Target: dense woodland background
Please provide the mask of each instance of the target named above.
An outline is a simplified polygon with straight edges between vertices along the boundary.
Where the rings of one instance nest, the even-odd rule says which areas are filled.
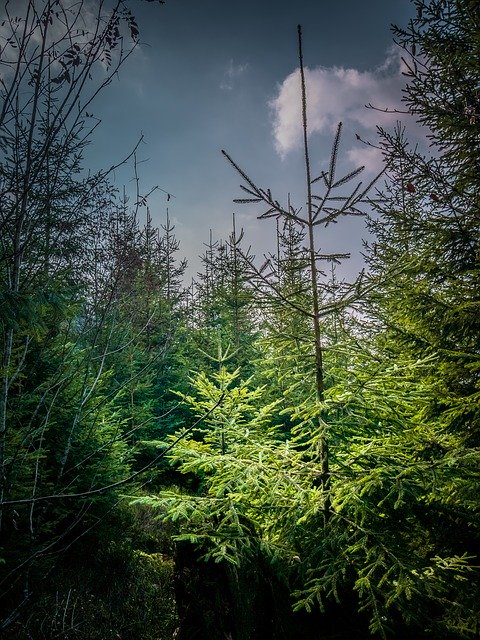
[[[54,0],[29,0],[21,17],[10,3],[1,32],[0,195],[0,317],[2,349],[0,379],[0,636],[11,639],[203,639],[449,638],[479,638],[480,394],[480,8],[475,0],[413,0],[411,24],[392,29],[407,71],[403,107],[423,125],[431,147],[426,157],[410,146],[401,127],[378,133],[386,164],[375,185],[360,185],[361,168],[339,175],[336,162],[341,150],[341,124],[333,141],[329,170],[318,175],[308,147],[301,30],[298,34],[305,143],[305,203],[281,202],[225,153],[241,184],[237,205],[255,209],[271,228],[277,251],[259,261],[249,254],[249,241],[234,223],[229,239],[207,238],[202,272],[189,287],[184,282],[185,263],[170,220],[155,229],[141,186],[133,197],[111,182],[112,169],[92,175],[83,170],[82,155],[96,128],[89,106],[133,49],[140,34],[128,5],[102,2],[91,29],[77,29],[81,3],[68,10]],[[323,228],[349,215],[364,215],[372,238],[365,247],[366,270],[351,285],[337,279],[335,265],[344,254],[320,255]],[[140,183],[134,149],[130,161]]]

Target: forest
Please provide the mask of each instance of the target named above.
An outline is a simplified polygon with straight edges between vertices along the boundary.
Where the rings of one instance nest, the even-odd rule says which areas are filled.
[[[0,637],[10,640],[138,640],[308,640],[384,638],[451,640],[480,637],[480,12],[478,0],[411,0],[411,22],[391,29],[403,59],[405,80],[402,107],[425,130],[426,152],[410,142],[402,126],[377,130],[384,168],[374,181],[362,179],[363,166],[342,174],[342,123],[333,136],[327,169],[319,173],[309,147],[304,52],[307,59],[309,40],[298,26],[299,102],[302,106],[304,202],[282,201],[235,159],[235,148],[222,152],[240,187],[231,197],[238,211],[248,208],[271,229],[273,252],[256,258],[234,215],[229,238],[206,237],[201,271],[191,284],[185,282],[186,263],[169,214],[157,228],[146,196],[138,189],[132,198],[114,179],[114,166],[94,173],[86,170],[83,157],[97,127],[91,106],[139,43],[134,3],[100,1],[90,29],[78,27],[85,3],[27,0],[18,16],[15,3],[7,3],[0,33],[0,341]],[[348,259],[339,236],[338,253],[321,253],[324,229],[349,216],[363,216],[367,228],[364,270],[349,283],[338,276],[338,264]],[[140,184],[136,148],[116,166],[130,163]]]

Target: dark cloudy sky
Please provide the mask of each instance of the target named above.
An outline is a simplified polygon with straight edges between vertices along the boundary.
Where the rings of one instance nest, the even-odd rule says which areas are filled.
[[[135,12],[141,35],[141,45],[122,70],[119,77],[96,104],[96,115],[104,120],[89,154],[92,163],[111,163],[129,151],[141,133],[146,137],[138,156],[146,161],[140,167],[144,192],[156,185],[176,196],[167,203],[184,254],[195,272],[211,227],[215,237],[228,237],[232,211],[236,212],[247,237],[259,254],[268,244],[273,232],[269,222],[257,222],[254,209],[231,203],[239,194],[239,178],[220,153],[223,148],[264,187],[270,187],[280,201],[290,193],[299,207],[304,201],[300,141],[297,24],[302,24],[309,99],[309,118],[314,171],[318,174],[328,161],[331,137],[338,121],[344,121],[343,152],[345,167],[352,169],[359,162],[374,170],[379,160],[356,140],[355,132],[374,141],[376,124],[393,127],[397,118],[364,108],[369,101],[381,107],[399,104],[403,82],[399,54],[393,46],[390,23],[405,25],[414,10],[409,0],[167,0],[165,4],[137,2]],[[362,223],[348,223],[335,227],[336,237],[325,236],[322,249],[358,251],[361,247]],[[167,205],[165,193],[158,191],[149,198],[155,223],[163,222]],[[120,172],[116,179],[128,183],[130,175]]]

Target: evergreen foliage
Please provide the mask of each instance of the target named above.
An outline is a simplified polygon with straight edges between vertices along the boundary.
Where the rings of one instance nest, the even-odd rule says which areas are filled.
[[[396,31],[411,56],[412,82],[406,90],[406,102],[435,132],[438,152],[432,160],[410,151],[401,133],[382,133],[388,173],[385,191],[372,203],[380,214],[369,223],[376,237],[369,259],[370,279],[342,292],[337,286],[320,296],[316,263],[319,252],[310,244],[310,255],[297,251],[298,268],[290,271],[301,282],[302,267],[311,277],[292,289],[282,272],[280,254],[258,268],[249,260],[250,282],[263,302],[276,300],[266,336],[272,338],[275,322],[281,340],[269,343],[268,355],[278,373],[278,362],[284,360],[289,383],[277,397],[288,417],[289,429],[267,438],[267,448],[249,436],[252,449],[236,449],[231,460],[226,449],[212,450],[213,431],[183,448],[175,459],[183,472],[194,473],[200,484],[195,494],[167,493],[145,502],[166,511],[166,517],[181,522],[178,537],[201,546],[205,558],[221,559],[242,567],[253,545],[281,570],[292,591],[297,607],[322,608],[327,616],[334,600],[351,602],[351,593],[356,594],[358,612],[368,612],[370,632],[386,638],[399,629],[413,637],[464,637],[478,630],[477,584],[478,546],[476,491],[478,476],[476,360],[478,331],[475,321],[476,266],[472,260],[472,236],[478,232],[472,191],[450,190],[448,200],[443,194],[453,171],[468,173],[465,156],[451,153],[457,140],[464,140],[457,125],[453,139],[433,115],[436,105],[427,98],[429,85],[417,68],[433,83],[444,69],[429,45],[437,32],[432,20],[443,26],[447,15],[452,34],[466,16],[463,3],[431,3],[428,13],[423,3],[418,3],[418,16],[408,32]],[[263,203],[269,208],[260,217],[279,217],[312,235],[316,223],[328,224],[349,210],[355,215],[367,192],[360,189],[331,203],[331,190],[359,174],[357,169],[338,181],[334,176],[341,128],[333,143],[329,172],[321,174],[326,192],[315,203],[310,187],[308,146],[305,150],[309,213],[304,219],[292,206],[282,207],[268,189],[262,189],[227,156],[242,177],[247,197],[236,201],[249,204]],[[339,312],[356,300],[363,299],[363,328]],[[288,331],[283,310],[287,308],[307,345],[302,355],[300,336]],[[461,112],[463,128],[477,127],[475,114]],[[201,397],[212,383],[198,378],[195,385]],[[296,247],[293,232],[287,228],[286,249]],[[314,340],[307,325],[299,319],[312,317]],[[306,140],[305,87],[302,83]],[[260,515],[253,508],[261,495]],[[275,438],[280,438],[280,451],[274,448]],[[188,399],[193,408],[202,402]],[[334,311],[331,322],[322,319]]]
[[[85,34],[93,56],[74,38],[75,13],[62,23],[51,2],[28,1],[24,17],[7,19],[9,70],[1,84],[0,143],[0,322],[2,349],[0,372],[0,632],[9,638],[179,638],[286,639],[307,638],[475,638],[479,632],[479,369],[479,56],[480,10],[473,0],[413,0],[415,15],[406,28],[392,28],[403,54],[406,79],[404,105],[423,127],[431,145],[428,153],[410,146],[406,129],[378,130],[386,167],[374,198],[371,184],[356,184],[363,167],[338,174],[342,125],[335,132],[328,169],[314,177],[308,143],[307,98],[300,28],[299,59],[305,170],[305,210],[279,202],[268,188],[261,187],[224,152],[242,179],[240,205],[261,206],[260,219],[275,218],[276,250],[260,264],[246,248],[235,221],[227,241],[208,240],[201,272],[188,290],[183,287],[184,268],[169,212],[158,230],[140,188],[136,155],[132,153],[137,192],[132,200],[112,185],[107,172],[85,176],[82,163],[92,99],[120,67],[129,50],[117,47],[120,38],[137,43],[138,29],[130,10],[121,2],[108,14],[102,2],[96,31]],[[326,226],[366,213],[371,239],[365,247],[367,271],[350,284],[337,279],[335,265],[348,255],[322,252],[322,234]]]
[[[170,225],[155,241],[162,246],[151,250],[151,219],[143,231],[138,224],[139,207],[119,198],[105,171],[86,176],[81,159],[91,131],[89,124],[92,99],[108,84],[137,42],[138,30],[132,14],[123,2],[113,6],[101,2],[93,30],[77,31],[77,22],[84,24],[84,5],[73,5],[66,13],[58,10],[57,2],[26,2],[24,15],[16,17],[8,8],[2,34],[2,109],[0,115],[0,276],[1,280],[0,457],[1,632],[13,637],[76,637],[83,629],[93,637],[107,637],[113,630],[111,617],[86,631],[92,611],[91,594],[96,590],[67,577],[70,559],[80,564],[82,553],[92,558],[91,567],[82,574],[86,584],[96,563],[99,575],[103,557],[113,558],[112,543],[124,526],[109,515],[120,508],[120,494],[108,487],[125,484],[136,472],[136,443],[156,426],[169,383],[165,370],[166,353],[173,358],[174,318],[179,315],[181,265],[173,265],[175,248]],[[149,559],[133,546],[122,549],[119,574],[133,574],[129,584],[139,591],[163,567],[161,559],[151,558],[151,576],[147,578]],[[169,583],[164,589],[171,599],[171,563],[164,566]],[[154,396],[154,382],[162,392]],[[101,593],[106,608],[109,595]]]

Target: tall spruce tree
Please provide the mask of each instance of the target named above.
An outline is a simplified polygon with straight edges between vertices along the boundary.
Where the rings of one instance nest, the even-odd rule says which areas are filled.
[[[480,549],[477,491],[478,484],[480,410],[478,388],[480,334],[479,221],[480,125],[478,115],[480,9],[478,3],[465,0],[414,3],[416,15],[407,28],[393,27],[394,36],[403,50],[407,81],[404,104],[422,126],[432,148],[427,155],[409,147],[407,133],[399,126],[394,133],[382,132],[382,142],[389,165],[389,179],[383,194],[384,202],[370,225],[375,237],[369,249],[368,262],[380,284],[370,299],[373,316],[380,329],[374,353],[390,367],[412,369],[404,393],[411,394],[411,410],[395,440],[399,450],[410,455],[396,461],[412,479],[418,474],[417,482],[410,483],[411,504],[405,512],[417,539],[417,550],[411,561],[426,562],[428,558],[444,558],[445,566],[450,566],[451,582],[444,578],[438,562],[432,592],[425,591],[425,613],[416,620],[433,637],[467,637],[478,632],[478,556]],[[396,277],[383,277],[395,267]]]
[[[311,603],[316,595],[336,592],[345,580],[358,592],[361,607],[371,609],[371,630],[388,638],[398,632],[410,637],[449,638],[473,637],[479,631],[478,562],[479,543],[477,490],[478,484],[478,350],[479,346],[478,303],[478,169],[479,134],[477,114],[479,3],[446,0],[441,2],[413,2],[416,15],[407,28],[392,29],[403,52],[407,81],[404,98],[407,109],[416,116],[432,146],[428,155],[410,148],[407,135],[400,125],[394,132],[380,131],[387,164],[387,182],[370,225],[374,237],[367,258],[373,280],[363,320],[363,339],[350,341],[347,364],[326,397],[338,406],[349,444],[340,451],[338,476],[334,492],[330,534],[311,556],[312,578],[303,593]],[[307,548],[320,538],[305,536]]]
[[[324,517],[329,518],[329,484],[330,470],[329,435],[330,427],[324,411],[325,387],[325,343],[324,320],[331,312],[347,307],[359,297],[360,279],[352,285],[346,284],[334,303],[326,296],[327,286],[319,265],[322,261],[337,262],[349,257],[348,253],[324,253],[321,249],[321,231],[331,224],[345,218],[364,215],[362,208],[367,200],[367,195],[377,178],[364,186],[361,181],[349,193],[345,194],[345,185],[356,179],[364,169],[363,165],[338,177],[337,166],[342,129],[342,123],[338,124],[331,150],[328,170],[313,178],[308,139],[307,106],[307,95],[302,44],[302,30],[298,25],[298,44],[302,133],[305,169],[305,211],[292,205],[289,198],[284,206],[273,196],[271,190],[259,187],[232,159],[226,152],[222,152],[243,179],[241,187],[246,197],[238,198],[233,201],[242,204],[258,204],[268,209],[260,215],[259,219],[275,218],[291,224],[299,232],[305,236],[306,245],[303,257],[305,261],[304,270],[308,280],[308,288],[299,304],[295,297],[299,292],[290,292],[285,296],[277,286],[280,274],[276,272],[274,261],[268,259],[260,268],[250,259],[251,280],[256,284],[257,290],[265,292],[269,299],[297,312],[302,322],[307,318],[311,322],[310,344],[310,359],[314,376],[313,386],[296,409],[305,437],[312,449],[316,447],[320,470],[320,482],[324,490]]]

